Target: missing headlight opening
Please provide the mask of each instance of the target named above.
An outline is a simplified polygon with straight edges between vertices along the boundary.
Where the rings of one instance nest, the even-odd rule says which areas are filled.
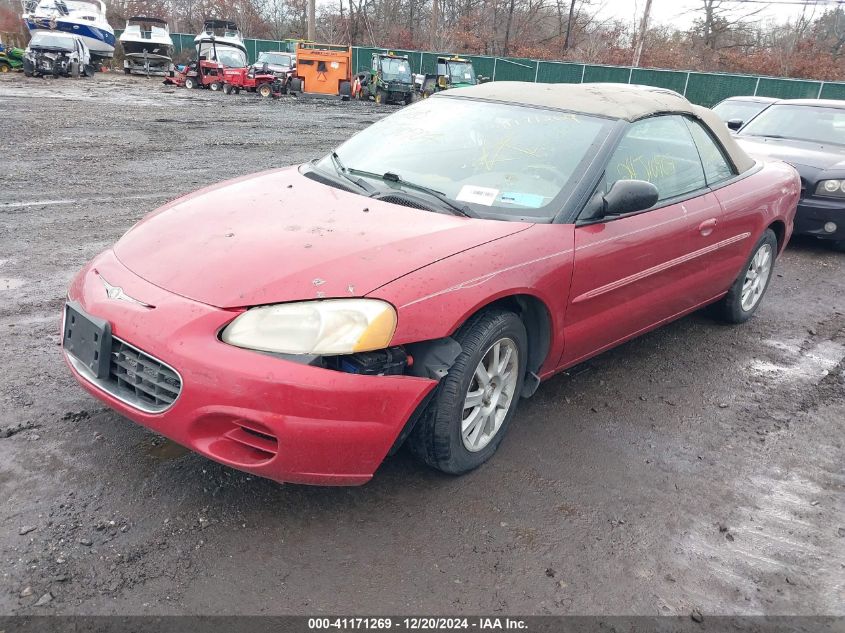
[[[410,375],[437,380],[444,378],[462,349],[459,343],[450,337],[398,346],[370,352],[363,352],[347,355],[323,357],[321,364],[324,368],[349,373],[368,375]]]

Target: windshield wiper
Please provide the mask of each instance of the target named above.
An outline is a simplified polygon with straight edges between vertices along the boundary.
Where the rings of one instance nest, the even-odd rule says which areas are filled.
[[[375,194],[378,190],[367,182],[360,178],[354,178],[350,175],[350,171],[343,163],[337,153],[333,151],[330,155],[331,160],[337,174],[349,182],[355,185],[369,195]]]
[[[386,172],[381,175],[371,172],[350,168],[350,173],[355,173],[367,177],[375,178],[400,185],[407,188],[422,192],[436,199],[451,210],[458,214],[472,218],[477,217],[468,206],[459,204],[447,197],[444,193],[429,187],[406,181],[397,174],[392,172]]]

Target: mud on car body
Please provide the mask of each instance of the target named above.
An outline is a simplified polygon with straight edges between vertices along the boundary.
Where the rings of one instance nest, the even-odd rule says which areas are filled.
[[[76,35],[56,32],[37,31],[33,35],[24,55],[23,62],[23,69],[26,76],[62,76],[71,77],[90,76],[95,71],[91,65],[90,51],[84,41]]]
[[[756,163],[741,150],[714,114],[672,94],[627,88],[498,82],[444,92],[405,108],[365,129],[319,161],[224,182],[167,204],[133,227],[116,245],[91,261],[72,281],[65,310],[63,340],[66,362],[82,387],[120,413],[212,459],[278,481],[325,484],[361,484],[370,479],[387,454],[406,442],[425,463],[457,475],[480,466],[497,451],[522,397],[532,396],[540,381],[639,334],[709,304],[726,322],[743,323],[758,309],[776,260],[789,238],[800,185],[796,170],[783,162]]]

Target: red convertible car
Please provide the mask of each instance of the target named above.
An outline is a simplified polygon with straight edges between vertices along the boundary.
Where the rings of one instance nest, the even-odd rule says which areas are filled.
[[[711,303],[726,322],[742,323],[756,311],[772,275],[774,262],[790,237],[801,184],[795,170],[784,162],[754,162],[737,145],[716,115],[673,94],[620,86],[554,85],[497,82],[441,93],[386,117],[315,162],[235,179],[170,202],[133,227],[118,243],[85,266],[70,285],[63,321],[63,353],[76,379],[91,393],[119,413],[214,460],[273,480],[319,484],[362,484],[370,479],[387,454],[406,442],[427,464],[449,473],[464,473],[484,463],[497,450],[522,398],[531,396],[541,381],[629,339]]]

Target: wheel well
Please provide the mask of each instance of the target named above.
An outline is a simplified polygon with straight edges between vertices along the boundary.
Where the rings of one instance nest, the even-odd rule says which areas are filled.
[[[519,294],[501,298],[480,308],[475,314],[482,312],[491,308],[500,308],[514,312],[521,318],[525,326],[528,339],[528,355],[527,370],[533,373],[538,373],[548,354],[551,341],[551,319],[548,308],[541,300],[531,295]]]
[[[775,234],[777,239],[778,247],[778,253],[782,252],[785,245],[784,242],[785,241],[786,229],[785,225],[781,220],[777,220],[770,224],[768,228],[772,230]]]

